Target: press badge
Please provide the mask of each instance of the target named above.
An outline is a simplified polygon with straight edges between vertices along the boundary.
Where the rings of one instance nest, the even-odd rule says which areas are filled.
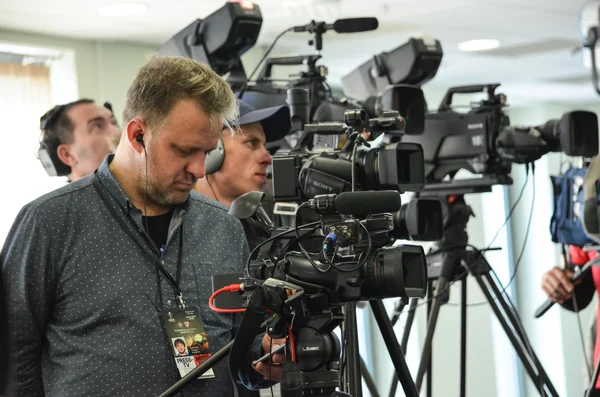
[[[163,325],[179,372],[182,378],[212,356],[209,351],[209,344],[205,330],[197,307],[186,307],[184,310],[174,307],[172,308],[163,310],[161,313]],[[197,379],[215,378],[214,371],[210,369],[203,374]]]

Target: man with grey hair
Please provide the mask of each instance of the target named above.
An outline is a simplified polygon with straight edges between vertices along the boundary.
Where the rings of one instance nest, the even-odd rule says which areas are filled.
[[[223,123],[236,117],[235,98],[227,83],[208,67],[188,59],[153,57],[140,69],[128,91],[123,116],[124,130],[115,154],[107,156],[97,172],[26,204],[17,217],[1,252],[2,278],[7,293],[12,351],[11,391],[18,396],[125,396],[160,394],[198,363],[193,360],[207,358],[195,350],[194,337],[205,332],[213,354],[235,336],[239,322],[233,315],[212,312],[207,303],[211,294],[211,274],[239,272],[245,264],[248,250],[241,223],[226,213],[226,208],[192,190],[197,179],[203,177],[206,153],[215,148]],[[232,383],[224,361],[213,368],[212,377],[193,380],[184,391],[189,396],[233,396]],[[264,387],[272,384],[252,368],[251,363],[271,341],[266,337],[252,346],[250,356],[238,375],[240,381],[250,387]],[[191,351],[189,357],[175,357],[172,341],[181,337]],[[271,379],[277,381],[279,374],[274,366]]]

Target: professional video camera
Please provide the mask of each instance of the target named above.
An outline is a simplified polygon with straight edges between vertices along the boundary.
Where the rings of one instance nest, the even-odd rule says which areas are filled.
[[[410,38],[407,42],[388,52],[383,52],[374,56],[371,60],[367,61],[342,78],[342,82],[344,93],[347,97],[354,99],[367,111],[370,117],[375,117],[380,109],[392,109],[398,111],[407,121],[406,134],[419,134],[424,131],[425,119],[427,108],[423,92],[420,87],[435,76],[440,65],[443,55],[442,47],[439,41],[432,38]]]
[[[343,117],[344,123],[309,123],[308,99],[302,99],[302,89],[289,90],[288,95],[292,119],[304,132],[295,147],[286,155],[274,157],[274,199],[281,201],[297,201],[305,197],[312,197],[316,194],[337,193],[347,190],[355,171],[359,190],[395,189],[401,192],[421,190],[424,183],[422,147],[398,142],[404,134],[420,134],[423,130],[426,106],[423,93],[419,86],[433,78],[441,62],[442,52],[440,44],[437,40],[411,38],[407,43],[391,51],[379,54],[343,78],[344,91],[347,96],[361,99],[366,96],[366,100],[354,104],[361,109],[344,110]],[[370,150],[354,153],[352,144],[339,148],[340,144],[346,143],[353,132],[362,128],[371,133],[378,144],[387,143],[382,147],[374,147]],[[317,143],[323,136],[336,137],[323,146]],[[410,70],[407,74],[396,66],[399,63]],[[356,163],[350,158],[355,154],[359,155]],[[321,153],[315,154],[312,149],[320,149]],[[384,93],[377,94],[380,88],[385,88]],[[407,124],[404,114],[411,118]]]
[[[246,83],[247,77],[240,57],[256,43],[262,24],[262,16],[259,6],[249,1],[228,2],[222,7],[208,16],[203,20],[197,19],[176,34],[157,50],[157,53],[166,56],[183,56],[209,65],[218,73],[222,75],[228,74],[228,81],[234,90],[238,89]]]
[[[387,247],[377,243],[377,237],[392,232],[395,223],[390,213],[399,211],[401,206],[400,194],[395,191],[371,191],[367,192],[344,192],[337,194],[317,195],[301,205],[319,216],[319,221],[296,227],[273,228],[260,205],[264,192],[250,192],[233,201],[229,212],[263,233],[267,229],[271,236],[252,251],[242,283],[248,308],[241,325],[252,323],[246,317],[256,317],[257,299],[262,299],[263,314],[268,310],[278,315],[268,328],[274,337],[292,336],[299,368],[295,376],[301,380],[303,395],[329,395],[340,385],[339,378],[340,343],[333,330],[343,322],[345,317],[342,307],[344,303],[393,297],[424,297],[427,285],[427,268],[422,247],[410,245]],[[238,336],[239,352],[234,345],[230,358],[243,355],[253,331],[258,332],[258,327],[245,328],[247,335]],[[320,252],[307,252],[302,244],[309,239],[321,240]],[[236,374],[235,360],[230,359],[230,370]],[[282,393],[290,385],[282,380]],[[261,324],[258,319],[252,324]]]
[[[264,65],[253,85],[241,90],[238,95],[258,108],[286,104],[289,89],[306,89],[308,94],[309,118],[304,121],[340,121],[342,112],[349,108],[359,108],[334,98],[330,88],[326,81],[328,70],[326,66],[318,64],[323,46],[323,34],[331,30],[341,34],[363,32],[377,29],[378,23],[377,18],[366,18],[353,18],[339,19],[332,23],[318,22],[312,21],[306,25],[295,26],[286,30],[300,33],[305,32],[310,33],[314,37],[307,43],[315,48],[315,54],[269,58],[265,60]],[[281,80],[272,79],[273,66],[300,66],[305,65],[305,70],[301,71],[298,77],[288,80],[281,84]]]
[[[273,157],[273,196],[275,203],[275,213],[296,214],[297,203],[320,194],[338,194],[354,187],[358,190],[374,190],[419,191],[423,186],[424,180],[422,147],[417,144],[398,142],[404,134],[406,123],[397,111],[379,111],[380,117],[369,118],[365,110],[357,109],[344,111],[344,123],[314,123],[304,124],[302,134],[291,151]],[[441,206],[436,199],[416,199],[404,205],[400,211],[393,216],[396,221],[393,235],[394,239],[406,239],[429,241],[439,237],[442,231]],[[292,97],[289,100],[293,123],[298,115],[307,114],[306,102]],[[322,145],[323,137],[332,137],[328,145]],[[336,149],[343,143],[341,150]]]
[[[251,74],[247,76],[240,57],[256,43],[262,23],[262,18],[259,6],[249,1],[242,2],[228,2],[222,7],[202,20],[198,19],[176,34],[156,52],[162,55],[188,57],[209,65],[220,74],[225,75],[237,96],[258,109],[286,104],[306,107],[306,114],[302,112],[302,117],[297,117],[292,131],[301,131],[303,124],[313,121],[342,121],[344,110],[362,108],[358,105],[334,98],[326,81],[327,67],[318,63],[323,45],[323,34],[332,30],[338,33],[349,33],[373,30],[379,26],[376,18],[355,18],[339,19],[332,23],[311,21],[308,25],[295,26],[285,30],[277,37]],[[308,43],[316,48],[316,54],[271,58],[267,58],[278,39],[288,32],[309,33],[314,37]],[[272,78],[273,67],[305,64],[306,68],[298,77],[283,82]],[[281,148],[287,149],[289,144],[282,140],[269,143],[268,149],[273,153]],[[251,80],[264,61],[264,65],[255,81]]]
[[[400,192],[407,190],[418,191],[423,187],[424,180],[422,147],[417,144],[398,142],[404,130],[404,119],[395,111],[381,111],[381,117],[369,118],[364,110],[346,110],[345,115],[345,123],[324,123],[306,124],[301,137],[292,151],[273,157],[273,195],[275,202],[275,212],[293,214],[297,212],[297,203],[322,194],[337,194],[351,190],[353,185],[358,190],[394,190]],[[427,241],[438,238],[442,232],[440,203],[434,199],[419,199],[404,205],[401,210],[393,215],[395,232],[390,235],[393,239],[409,239]],[[341,150],[327,150],[316,153],[312,151],[312,139],[317,135],[332,135],[339,136],[347,142]],[[371,147],[367,150],[356,150],[362,145]],[[381,146],[375,147],[378,142]]]
[[[561,151],[570,156],[595,156],[598,152],[598,121],[595,113],[584,111],[577,111],[565,113],[560,120],[551,120],[541,126],[525,127],[511,127],[509,118],[502,109],[506,106],[506,96],[495,92],[498,84],[488,84],[456,87],[449,89],[437,112],[426,116],[426,132],[418,136],[404,136],[401,141],[421,144],[424,152],[426,181],[430,190],[437,187],[429,185],[441,182],[447,175],[452,179],[461,168],[483,177],[459,181],[466,187],[485,188],[495,184],[512,184],[510,173],[512,163],[532,163],[547,153]],[[453,95],[460,93],[480,93],[485,92],[488,96],[473,107],[466,113],[458,113],[451,108]],[[455,180],[453,184],[454,188],[459,182]]]
[[[337,302],[344,302],[402,296],[416,296],[424,294],[426,273],[422,273],[425,268],[421,246],[409,246],[387,247],[373,238],[381,234],[392,234],[395,222],[391,213],[398,212],[401,207],[400,194],[395,191],[371,191],[367,192],[345,192],[338,194],[318,195],[302,204],[319,216],[320,221],[312,225],[312,235],[322,239],[322,251],[307,255],[299,241],[300,251],[281,252],[278,246],[272,242],[277,239],[269,241],[266,249],[260,250],[260,257],[251,261],[247,269],[250,278],[262,280],[273,277],[285,280],[287,276],[312,284],[304,286],[308,292],[313,287],[320,291],[326,289],[330,291],[330,300]],[[272,228],[270,235],[285,239],[284,235],[295,232],[296,228]],[[237,206],[251,194],[246,194],[235,201],[230,210],[231,215],[237,216]],[[338,249],[355,246],[357,253],[342,255],[337,254]],[[309,235],[305,233],[300,237],[294,234],[293,238],[306,239]],[[314,234],[314,229],[320,229],[322,234]],[[249,280],[246,289],[252,284]],[[299,231],[305,226],[298,226]]]
[[[381,117],[369,118],[363,109],[347,110],[344,114],[345,123],[317,123],[304,125],[303,132],[295,147],[287,154],[273,157],[274,199],[284,201],[298,201],[305,197],[311,198],[318,194],[340,193],[350,189],[354,181],[358,190],[420,190],[424,184],[423,163],[423,154],[420,145],[394,142],[381,147],[374,147],[369,150],[356,150],[361,146],[370,146],[377,139],[382,142],[398,140],[403,133],[405,121],[396,111],[383,111]],[[311,152],[315,135],[335,135],[347,141],[341,150],[322,151],[318,153]]]

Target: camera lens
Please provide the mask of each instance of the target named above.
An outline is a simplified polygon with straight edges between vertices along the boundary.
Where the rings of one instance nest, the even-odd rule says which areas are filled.
[[[367,114],[364,109],[353,109],[351,110],[346,110],[344,113],[344,120],[345,124],[351,127],[366,127],[369,123],[369,119]]]

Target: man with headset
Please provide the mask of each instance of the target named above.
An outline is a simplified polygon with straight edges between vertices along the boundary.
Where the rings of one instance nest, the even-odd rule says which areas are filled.
[[[217,144],[217,148],[207,154],[205,165],[205,176],[196,183],[195,190],[229,207],[236,198],[250,191],[259,191],[263,189],[267,181],[268,168],[272,163],[272,158],[266,147],[267,143],[273,142],[281,139],[288,134],[291,128],[290,112],[288,106],[280,106],[256,110],[248,103],[238,100],[239,110],[239,117],[236,123],[240,128],[235,134],[228,128],[223,130]],[[246,236],[251,250],[261,240],[260,236],[253,235],[252,230],[245,228]],[[248,391],[239,392],[239,397],[256,397],[260,395],[257,391]],[[266,367],[264,363],[257,364]]]
[[[109,102],[100,107],[92,99],[82,99],[62,105],[55,106],[40,118],[40,127],[42,135],[38,156],[49,176],[67,176],[68,180],[72,182],[95,171],[110,152],[110,140],[121,135]]]
[[[236,198],[248,192],[262,190],[266,183],[268,168],[272,163],[272,158],[266,147],[267,143],[273,142],[281,139],[288,134],[291,128],[290,112],[288,106],[280,106],[257,110],[244,101],[239,101],[239,115],[238,124],[241,129],[240,133],[233,134],[228,128],[223,131],[217,147],[207,155],[205,177],[198,180],[195,189],[206,196],[216,200],[229,207]]]
[[[38,157],[49,176],[67,176],[69,182],[73,182],[86,175],[90,174],[98,168],[108,153],[112,151],[109,147],[112,140],[118,139],[120,133],[110,103],[106,102],[103,107],[99,106],[91,99],[80,99],[73,102],[53,107],[40,118],[41,139]],[[5,327],[1,325],[0,331],[0,396],[4,390],[8,372],[8,368],[6,360],[9,349],[8,332]],[[0,321],[5,322],[4,289],[0,287]],[[2,280],[0,276],[0,285]]]
[[[238,272],[244,268],[249,253],[240,222],[227,214],[224,206],[192,190],[197,179],[203,177],[206,154],[215,148],[223,125],[236,117],[237,108],[234,95],[226,81],[207,66],[186,58],[155,56],[142,66],[128,90],[123,115],[124,130],[115,154],[109,154],[95,173],[45,195],[24,206],[17,217],[0,254],[4,286],[7,292],[13,367],[11,386],[19,396],[107,396],[158,395],[187,373],[202,357],[175,357],[171,340],[206,332],[211,354],[215,353],[233,339],[239,327],[239,316],[214,312],[209,306],[212,274]],[[281,368],[253,364],[273,342],[266,336],[255,340],[235,379],[252,388],[266,387],[279,380]],[[232,384],[226,362],[219,362],[208,379],[194,379],[184,390],[185,395],[212,397],[233,396]],[[273,359],[276,363],[286,361],[280,354]]]

